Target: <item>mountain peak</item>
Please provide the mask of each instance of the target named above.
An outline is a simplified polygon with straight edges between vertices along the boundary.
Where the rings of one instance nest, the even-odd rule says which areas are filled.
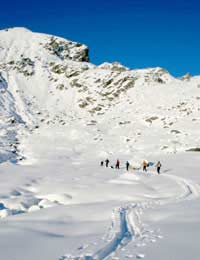
[[[0,31],[0,61],[3,62],[18,61],[22,56],[28,58],[32,60],[39,59],[53,61],[67,60],[80,61],[89,61],[89,51],[87,46],[83,44],[76,42],[71,41],[63,38],[51,35],[39,33],[35,33],[23,27],[13,27],[15,28],[10,28]]]
[[[32,31],[25,27],[11,27],[9,28],[5,28],[7,29],[0,30],[0,32],[2,31],[9,32],[13,32],[11,33],[16,32],[24,33],[27,32],[32,32]]]

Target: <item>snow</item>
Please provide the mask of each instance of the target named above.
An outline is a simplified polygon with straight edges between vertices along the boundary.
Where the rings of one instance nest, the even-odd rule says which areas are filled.
[[[163,252],[172,248],[170,255],[171,259],[187,259],[189,252],[193,259],[197,256],[199,235],[197,231],[199,226],[199,192],[198,155],[192,154],[165,155],[162,159],[163,164],[162,175],[157,175],[154,169],[145,174],[140,171],[133,171],[126,173],[124,169],[119,170],[102,168],[94,162],[87,165],[87,162],[79,165],[72,165],[65,159],[59,159],[59,153],[54,153],[55,159],[37,166],[18,166],[5,163],[1,165],[1,202],[9,201],[5,206],[16,211],[18,205],[26,205],[25,212],[2,218],[1,229],[7,230],[6,234],[2,231],[0,235],[2,241],[1,245],[2,257],[12,260],[14,255],[21,259],[58,259],[62,256],[66,259],[72,259],[76,256],[91,254],[94,259],[97,255],[102,259],[107,255],[114,255],[120,259],[126,259],[128,255],[133,255],[133,259],[143,255],[148,259],[164,259]],[[187,241],[187,246],[180,250],[175,250],[186,242],[183,234],[186,230],[185,237],[192,232],[193,239]],[[14,244],[13,250],[5,250],[10,244]],[[24,244],[24,238],[26,238],[26,250],[21,250]],[[176,160],[184,162],[177,165]],[[166,259],[170,259],[168,254]]]
[[[200,129],[199,91],[200,77],[192,77],[188,80],[177,79],[161,68],[151,68],[136,70],[131,70],[118,63],[105,63],[99,66],[81,60],[86,58],[84,52],[88,47],[58,37],[54,37],[63,47],[63,40],[70,54],[53,52],[47,48],[53,36],[35,33],[23,28],[14,28],[0,31],[0,190],[0,247],[2,259],[39,260],[117,259],[180,260],[199,260],[199,242],[200,212],[199,199],[200,193],[199,152],[186,152],[187,149],[200,147],[199,127]],[[142,164],[144,160],[155,163],[161,161],[161,175],[157,174],[155,166],[148,167],[147,173],[142,173]],[[100,160],[110,159],[109,167],[100,167]],[[111,168],[119,157],[121,164],[119,170]],[[131,163],[130,172],[126,171],[125,164],[127,160]]]

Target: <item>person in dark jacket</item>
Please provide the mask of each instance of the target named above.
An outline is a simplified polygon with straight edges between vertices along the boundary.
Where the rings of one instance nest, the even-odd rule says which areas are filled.
[[[161,166],[162,166],[160,161],[158,161],[157,165],[156,163],[157,173],[160,174],[160,172]]]
[[[107,168],[109,164],[109,160],[107,159],[105,160],[106,166]]]
[[[104,162],[102,160],[100,164],[102,167],[104,164]]]
[[[126,170],[129,171],[129,168],[130,164],[127,160],[126,165]]]

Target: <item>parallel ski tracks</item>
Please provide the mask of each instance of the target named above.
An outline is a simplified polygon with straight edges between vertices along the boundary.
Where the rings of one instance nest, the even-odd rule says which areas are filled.
[[[142,234],[146,232],[143,227],[144,226],[140,219],[141,212],[144,208],[155,207],[162,205],[196,198],[200,196],[200,189],[199,185],[180,177],[168,174],[163,174],[164,176],[173,180],[182,188],[182,192],[178,196],[170,198],[164,200],[159,198],[155,201],[148,201],[140,203],[131,203],[127,205],[113,209],[112,218],[111,224],[108,233],[104,236],[105,244],[98,250],[92,254],[88,255],[83,253],[79,256],[75,256],[67,255],[63,256],[58,260],[102,260],[107,258],[119,249],[125,247],[132,241],[134,241],[138,238],[142,237]]]

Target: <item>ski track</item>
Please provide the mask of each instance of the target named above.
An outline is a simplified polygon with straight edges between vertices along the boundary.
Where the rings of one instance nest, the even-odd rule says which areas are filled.
[[[166,175],[162,174],[165,176],[175,181],[180,186],[181,186],[184,191],[183,194],[179,194],[181,195],[175,198],[178,201],[186,199],[193,199],[199,197],[200,193],[200,186],[197,184],[187,179],[183,178],[173,175],[168,174]]]
[[[140,236],[141,231],[140,220],[138,217],[137,206],[137,204],[130,204],[124,207],[116,208],[113,211],[113,216],[111,224],[111,226],[108,233],[104,239],[105,240],[107,241],[104,246],[93,254],[89,255],[88,254],[79,256],[75,256],[67,255],[61,257],[60,260],[93,260],[97,259],[100,260],[104,259],[117,250],[126,246],[129,242],[133,240],[138,236]]]
[[[157,207],[161,205],[166,205],[170,203],[177,203],[186,200],[193,199],[199,197],[200,192],[200,188],[198,184],[196,184],[189,180],[176,176],[168,174],[163,174],[164,176],[173,180],[182,188],[183,192],[178,196],[173,198],[162,200],[158,198],[157,201],[148,201],[140,203],[132,203],[127,205],[123,207],[113,209],[113,215],[111,225],[109,231],[107,235],[105,235],[104,240],[107,241],[104,246],[93,253],[89,254],[83,252],[82,255],[74,256],[67,254],[59,258],[59,260],[99,260],[108,259],[109,255],[112,259],[121,259],[118,257],[111,256],[118,251],[116,250],[126,247],[131,241],[136,242],[139,237],[141,241],[147,239],[147,233],[154,233],[154,231],[145,230],[140,216],[143,210],[152,207]],[[139,254],[135,254],[136,259],[141,258]],[[142,259],[146,256],[142,255]],[[163,236],[157,236],[159,238]],[[155,241],[153,238],[151,241]],[[133,258],[133,255],[130,256]]]

